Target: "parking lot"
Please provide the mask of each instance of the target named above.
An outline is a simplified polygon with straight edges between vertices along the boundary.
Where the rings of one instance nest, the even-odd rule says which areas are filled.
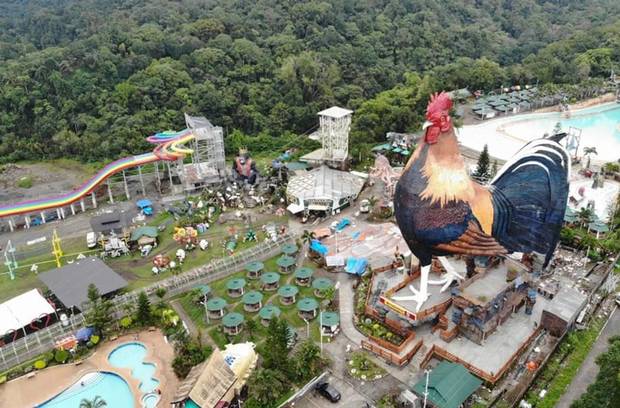
[[[295,403],[293,407],[308,408],[326,408],[330,407],[355,408],[366,408],[368,403],[371,408],[374,405],[351,385],[344,381],[330,374],[326,379],[329,383],[339,391],[342,397],[339,402],[333,403],[315,391],[310,391],[300,400]]]

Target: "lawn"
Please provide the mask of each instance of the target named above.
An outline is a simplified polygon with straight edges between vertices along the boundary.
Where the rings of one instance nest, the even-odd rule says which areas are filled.
[[[178,300],[190,318],[200,329],[205,330],[219,347],[223,347],[227,344],[248,341],[254,341],[259,347],[267,333],[267,328],[262,325],[258,316],[258,312],[254,313],[246,312],[243,307],[242,298],[232,298],[227,294],[226,283],[230,280],[236,278],[244,278],[246,282],[245,291],[257,290],[263,294],[262,306],[270,303],[279,307],[281,311],[280,318],[284,319],[297,330],[301,338],[306,337],[307,324],[299,316],[296,304],[286,306],[281,304],[276,290],[272,292],[261,290],[260,280],[251,280],[246,277],[246,271],[241,271],[220,280],[210,283],[211,291],[209,298],[222,297],[228,304],[226,312],[237,312],[243,315],[246,322],[251,319],[256,322],[256,328],[251,334],[245,329],[239,334],[235,336],[228,336],[222,332],[221,321],[211,319],[210,323],[206,323],[204,306],[194,301],[191,292],[180,296]],[[315,342],[320,342],[319,327],[319,321],[318,317],[310,321],[310,336]],[[264,271],[277,271],[276,260],[280,255],[264,261]],[[304,297],[314,297],[312,287],[299,287],[298,300]],[[292,273],[288,275],[282,275],[279,285],[294,284],[294,278]],[[323,341],[328,342],[330,338],[324,337]]]

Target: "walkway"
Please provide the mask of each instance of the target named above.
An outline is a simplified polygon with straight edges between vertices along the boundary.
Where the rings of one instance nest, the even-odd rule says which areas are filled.
[[[620,333],[620,311],[619,313],[616,306],[610,315],[609,319],[579,370],[564,394],[556,406],[556,408],[569,408],[572,402],[579,398],[586,390],[589,385],[595,381],[599,368],[595,361],[597,356],[604,352],[608,349],[608,339],[611,337]]]
[[[347,273],[338,273],[337,276],[339,284],[339,302],[340,314],[341,330],[346,337],[357,346],[361,348],[361,343],[365,338],[354,326],[353,320],[355,308],[354,291],[352,285],[352,279]]]
[[[203,344],[207,344],[214,348],[218,348],[209,335],[205,335],[204,330],[199,329],[188,315],[178,300],[174,300],[170,302],[171,306],[176,312],[184,323],[190,333],[191,337],[196,338],[200,335],[200,342]]]

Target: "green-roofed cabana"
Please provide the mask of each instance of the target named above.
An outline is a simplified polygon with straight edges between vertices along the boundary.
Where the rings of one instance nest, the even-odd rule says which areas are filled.
[[[246,284],[245,279],[241,278],[234,278],[227,281],[226,286],[228,293],[228,295],[234,298],[241,297],[244,293],[244,288]]]
[[[241,332],[243,321],[244,323],[244,317],[240,313],[232,312],[224,316],[222,320],[222,324],[224,329],[224,332],[231,335],[235,335]]]
[[[269,304],[261,308],[259,312],[259,316],[261,320],[261,322],[264,326],[268,326],[270,321],[273,317],[279,317],[281,313],[280,309],[277,306]]]
[[[248,272],[247,277],[250,279],[258,279],[261,275],[262,272],[264,268],[264,264],[262,262],[258,261],[253,261],[246,264],[245,269]]]
[[[227,303],[224,299],[218,297],[211,299],[207,302],[207,308],[208,318],[213,319],[220,319],[224,314]]]
[[[284,305],[290,305],[296,302],[296,296],[300,290],[296,286],[292,285],[286,285],[279,288],[277,293],[280,298],[280,302]]]
[[[287,243],[289,244],[284,244],[281,248],[282,253],[284,253],[286,255],[291,256],[295,255],[298,251],[299,250],[297,246],[298,245],[296,245],[292,243]]]
[[[158,231],[156,227],[148,226],[141,226],[132,231],[130,238],[130,242],[135,242],[139,246],[148,245],[152,245],[156,243],[158,235]]]
[[[473,375],[462,365],[446,361],[441,361],[430,373],[428,379],[427,401],[433,408],[458,408],[480,387],[482,381]],[[426,378],[424,377],[414,385],[413,390],[420,398],[424,398],[426,387]]]
[[[392,147],[392,152],[396,153],[400,153],[401,152],[401,148],[397,146],[393,148]]]
[[[596,233],[596,237],[597,239],[602,235],[607,234],[605,233],[609,232],[609,227],[604,223],[600,221],[595,221],[588,224],[588,231],[592,231]]]
[[[206,284],[201,284],[199,285],[194,286],[194,290],[199,293],[198,294],[199,302],[203,302],[206,298],[207,300],[212,291],[210,286]]]
[[[338,312],[321,312],[320,317],[320,323],[322,330],[322,334],[326,336],[334,336],[339,331],[340,325],[340,318]]]
[[[334,287],[334,284],[332,280],[328,278],[322,277],[314,279],[314,280],[312,284],[314,291],[315,296],[319,297],[323,297],[326,290],[330,289],[330,288]]]
[[[276,272],[266,272],[260,278],[263,290],[267,291],[271,291],[276,290],[279,286],[280,275]]]
[[[248,312],[255,312],[259,310],[262,306],[262,302],[263,296],[260,292],[256,291],[250,291],[243,295],[242,301],[244,305],[244,310]]]
[[[297,269],[294,274],[295,279],[296,283],[300,286],[309,286],[314,271],[312,268],[308,267],[304,267]]]
[[[317,300],[313,298],[306,297],[301,299],[297,302],[297,308],[299,312],[299,316],[303,319],[309,320],[314,319],[317,315],[317,311],[319,307],[319,304]]]
[[[387,143],[385,144],[377,145],[372,148],[371,151],[378,152],[380,152],[390,150],[391,146],[389,143]]]
[[[296,263],[295,258],[285,255],[278,258],[276,262],[280,269],[280,272],[286,274],[290,273]]]

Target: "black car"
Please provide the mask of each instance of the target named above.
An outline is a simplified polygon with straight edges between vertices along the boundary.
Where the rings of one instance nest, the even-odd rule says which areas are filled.
[[[327,382],[320,382],[315,385],[315,390],[319,392],[323,397],[334,403],[338,402],[341,398],[341,394],[332,386]]]

